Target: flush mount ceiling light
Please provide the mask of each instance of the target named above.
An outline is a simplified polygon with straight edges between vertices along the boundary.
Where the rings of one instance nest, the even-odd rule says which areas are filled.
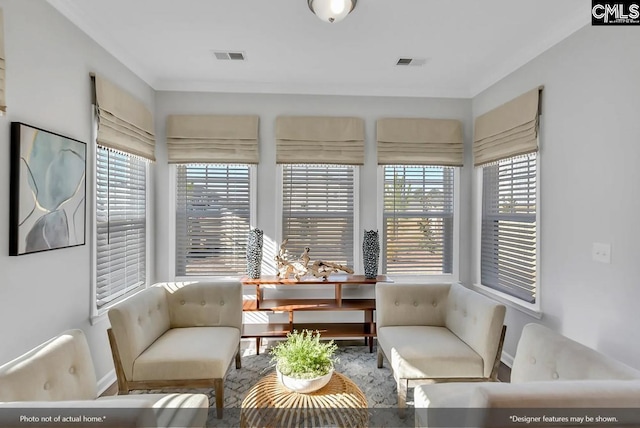
[[[338,22],[345,18],[356,6],[357,0],[308,0],[308,5],[312,12],[322,20],[331,23]]]

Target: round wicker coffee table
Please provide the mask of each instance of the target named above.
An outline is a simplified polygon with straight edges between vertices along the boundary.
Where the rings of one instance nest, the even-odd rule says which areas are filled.
[[[369,417],[367,400],[363,393],[356,384],[345,376],[335,372],[327,385],[315,392],[304,394],[293,392],[281,385],[274,372],[263,378],[249,390],[242,404],[240,427],[244,428],[253,427],[296,427],[300,426],[319,427],[367,427]]]

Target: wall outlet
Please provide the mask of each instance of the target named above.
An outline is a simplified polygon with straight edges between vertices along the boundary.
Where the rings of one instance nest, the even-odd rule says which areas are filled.
[[[611,263],[611,244],[605,243],[593,243],[592,250],[592,260],[599,262],[609,264]]]

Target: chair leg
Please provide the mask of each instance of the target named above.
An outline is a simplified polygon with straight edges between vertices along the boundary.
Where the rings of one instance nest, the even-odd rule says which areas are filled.
[[[235,357],[235,361],[236,369],[241,369],[241,354],[240,347],[238,347],[237,352]]]
[[[217,419],[222,419],[223,415],[224,397],[224,388],[223,379],[215,379],[214,382],[215,396],[217,415]]]
[[[397,382],[398,398],[398,414],[401,419],[405,418],[406,401],[408,385],[408,380],[399,378]]]
[[[379,343],[378,342],[377,349],[377,366],[378,368],[382,368],[383,366],[383,354]]]

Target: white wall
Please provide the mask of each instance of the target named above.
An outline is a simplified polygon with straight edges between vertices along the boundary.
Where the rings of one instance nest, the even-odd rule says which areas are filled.
[[[361,172],[360,229],[376,227],[375,119],[386,116],[452,118],[463,120],[466,151],[461,190],[460,279],[470,285],[477,267],[477,230],[472,229],[471,154],[471,119],[539,84],[545,85],[542,101],[544,125],[541,131],[541,253],[542,323],[633,366],[639,367],[640,344],[637,340],[640,318],[635,314],[640,295],[640,227],[636,220],[640,207],[638,194],[640,150],[637,140],[640,130],[640,60],[635,53],[640,51],[640,37],[635,28],[586,27],[471,100],[363,97],[155,92],[43,1],[0,1],[5,17],[8,115],[0,119],[0,141],[4,166],[0,171],[0,223],[6,226],[0,237],[0,364],[67,328],[81,328],[87,333],[99,379],[110,372],[112,364],[105,331],[107,320],[90,325],[90,245],[17,257],[8,257],[9,189],[9,122],[20,121],[90,143],[90,71],[104,75],[155,108],[158,139],[158,162],[153,171],[158,191],[154,202],[156,251],[148,260],[158,266],[150,280],[170,281],[168,244],[170,201],[169,177],[164,140],[164,125],[167,114],[259,114],[261,162],[258,168],[258,217],[256,226],[265,230],[265,236],[275,236],[276,224],[274,125],[276,115],[351,115],[366,119],[366,163]],[[513,355],[523,324],[536,320],[509,307],[506,352]],[[612,263],[608,265],[591,261],[592,242],[612,243]]]
[[[44,1],[0,0],[0,7],[4,10],[7,77],[6,87],[8,115],[0,118],[0,202],[0,228],[0,354],[0,364],[14,358],[32,347],[68,328],[81,328],[86,332],[91,349],[99,380],[113,369],[106,333],[108,321],[104,320],[94,325],[90,324],[90,240],[83,246],[15,257],[8,257],[10,146],[10,121],[19,121],[64,135],[91,144],[91,89],[89,72],[97,72],[131,92],[152,108],[155,96],[154,91]],[[92,207],[92,199],[88,199],[87,206]]]
[[[640,368],[640,353],[638,303],[640,299],[640,224],[637,219],[640,208],[640,145],[638,139],[640,131],[640,34],[635,27],[595,27],[587,26],[474,98],[472,111],[475,117],[541,84],[545,87],[542,97],[543,126],[540,135],[540,174],[539,178],[541,247],[539,257],[542,319],[539,321],[513,308],[507,310],[508,332],[504,350],[513,357],[522,326],[528,322],[540,322],[568,336],[630,365]],[[612,264],[597,263],[590,258],[593,242],[611,243],[612,247]],[[473,253],[469,276],[477,270],[478,254]],[[478,230],[473,230],[473,248],[477,247]]]
[[[382,117],[423,117],[460,119],[464,126],[464,140],[470,145],[471,133],[471,100],[450,99],[400,98],[335,96],[240,94],[158,92],[156,96],[156,133],[158,137],[157,158],[157,187],[168,191],[159,193],[156,201],[157,221],[157,278],[161,281],[172,281],[169,267],[175,262],[171,259],[169,234],[175,229],[170,225],[170,212],[173,208],[168,193],[175,191],[171,188],[169,168],[166,164],[166,147],[164,143],[164,123],[168,114],[259,114],[260,161],[258,168],[258,192],[257,227],[264,230],[266,248],[268,240],[276,240],[276,224],[277,188],[275,156],[275,119],[279,115],[355,116],[365,119],[365,165],[361,167],[360,182],[360,241],[363,229],[377,229],[376,204],[377,196],[376,183],[377,165],[375,131],[375,120]],[[462,208],[460,238],[461,266],[468,266],[470,253],[469,248],[470,219],[468,211]],[[470,202],[470,168],[461,172],[461,206],[467,206]],[[468,269],[463,268],[460,273],[462,279],[467,280]],[[272,264],[273,254],[265,254],[264,258]]]

